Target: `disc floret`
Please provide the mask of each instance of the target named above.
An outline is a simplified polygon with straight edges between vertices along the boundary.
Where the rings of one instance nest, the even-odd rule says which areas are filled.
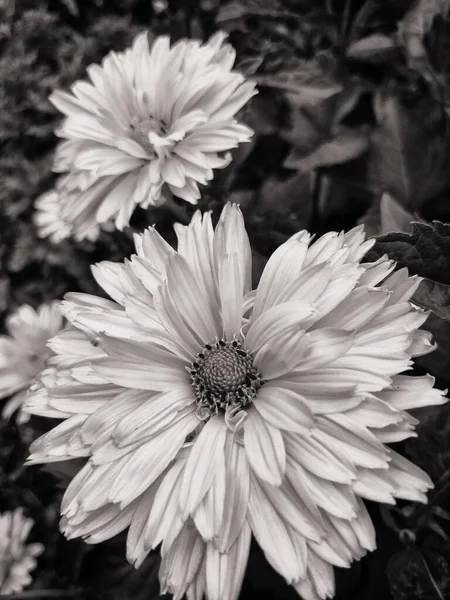
[[[197,416],[203,421],[220,412],[229,413],[239,411],[252,403],[264,381],[253,363],[253,357],[245,347],[237,340],[229,341],[219,340],[205,346],[188,369],[197,404]]]

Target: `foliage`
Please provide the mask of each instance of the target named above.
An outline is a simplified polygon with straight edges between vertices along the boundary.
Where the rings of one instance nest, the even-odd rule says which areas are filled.
[[[428,370],[445,386],[450,380],[450,224],[450,127],[449,2],[445,0],[394,0],[385,3],[374,0],[41,0],[8,0],[0,4],[0,314],[1,318],[24,302],[36,305],[72,290],[100,293],[90,273],[90,264],[103,259],[117,261],[131,253],[132,233],[154,223],[169,242],[173,242],[173,224],[179,217],[165,208],[136,212],[127,231],[103,233],[96,243],[67,241],[56,246],[38,238],[32,220],[34,199],[53,185],[52,162],[59,116],[47,99],[53,88],[68,88],[111,49],[122,50],[142,28],[176,37],[207,37],[218,28],[225,29],[237,51],[237,67],[258,82],[260,92],[242,112],[242,119],[256,131],[254,142],[236,151],[233,162],[205,190],[199,208],[216,212],[227,198],[242,204],[254,252],[254,279],[256,283],[271,251],[302,227],[319,234],[332,229],[347,229],[362,221],[377,241],[368,261],[385,254],[424,279],[414,297],[415,303],[433,312],[426,324],[440,346],[436,352],[421,358],[417,371]],[[40,558],[32,590],[64,597],[109,599],[158,598],[157,555],[152,555],[136,573],[123,559],[123,539],[118,538],[94,548],[77,541],[66,542],[58,532],[58,510],[61,492],[67,485],[63,471],[23,467],[27,446],[47,425],[37,418],[21,427],[0,421],[0,509],[23,505],[36,521],[35,538],[46,543],[46,553]],[[406,505],[387,519],[371,506],[380,548],[347,571],[337,570],[338,600],[360,600],[449,597],[450,549],[445,521],[437,534],[434,514]],[[430,506],[448,511],[445,476],[449,468],[449,410],[444,406],[422,415],[419,439],[405,445],[405,450],[432,475],[440,495]],[[241,598],[296,598],[293,591],[273,572],[257,549],[252,553]],[[188,208],[185,219],[195,210]]]

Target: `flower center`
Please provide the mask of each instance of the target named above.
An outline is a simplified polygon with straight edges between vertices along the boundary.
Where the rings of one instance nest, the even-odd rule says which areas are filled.
[[[194,389],[197,406],[197,416],[204,421],[220,411],[226,412],[239,410],[251,403],[264,382],[253,363],[253,358],[240,342],[221,340],[213,344],[209,344],[197,355],[195,360],[188,369],[191,376],[191,383]]]
[[[136,123],[132,123],[131,128],[131,138],[142,146],[152,159],[156,156],[153,145],[149,140],[149,133],[153,132],[161,136],[168,132],[165,123],[153,117],[148,118]]]

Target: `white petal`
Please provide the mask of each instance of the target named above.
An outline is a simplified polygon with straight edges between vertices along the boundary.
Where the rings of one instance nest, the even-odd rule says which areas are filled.
[[[273,485],[281,485],[286,465],[286,453],[282,434],[277,428],[264,421],[255,410],[250,410],[244,423],[244,444],[248,459],[253,471],[262,479]]]
[[[294,392],[289,390],[272,386],[264,386],[259,392],[254,404],[255,409],[259,412],[263,419],[279,429],[306,434],[308,430],[314,426],[314,422],[313,415],[305,399]]]
[[[149,441],[143,444],[136,450],[126,457],[126,464],[113,483],[109,496],[111,501],[126,505],[147,489],[173,459],[184,442],[187,435],[191,433],[197,424],[195,416],[191,413]]]
[[[250,549],[251,533],[249,526],[246,523],[236,540],[227,553],[220,553],[211,542],[207,545],[206,558],[206,588],[209,600],[237,600],[239,596],[245,572]]]
[[[287,332],[300,332],[302,328],[301,326],[303,321],[314,314],[314,308],[310,303],[294,302],[287,302],[270,308],[264,312],[256,319],[252,323],[246,334],[245,343],[247,348],[251,351],[255,353],[265,344],[270,342],[274,337]]]
[[[301,272],[303,263],[307,253],[310,236],[306,231],[301,231],[293,236],[286,242],[279,247],[271,256],[268,261],[261,276],[257,291],[253,316],[255,319],[261,315],[263,311],[267,310],[274,305],[276,295],[288,284],[293,280],[295,280]]]
[[[239,333],[241,327],[243,308],[243,280],[240,272],[238,255],[234,254],[225,254],[219,265],[219,271],[218,275],[222,322],[224,339],[231,340]]]
[[[213,242],[215,259],[216,271],[218,272],[222,257],[227,254],[235,254],[240,275],[244,295],[251,291],[251,270],[252,268],[250,243],[245,228],[244,220],[239,205],[227,203],[225,206],[215,229]]]
[[[189,455],[183,476],[180,492],[180,507],[182,512],[183,518],[186,518],[196,507],[205,495],[212,483],[216,468],[224,469],[224,448],[226,432],[226,427],[223,421],[218,417],[212,417],[205,425],[196,439],[193,445]]]
[[[250,471],[247,457],[244,448],[233,439],[231,435],[228,435],[225,450],[226,486],[225,490],[224,511],[221,528],[217,538],[217,543],[218,549],[222,552],[227,552],[233,544],[243,527],[246,518],[250,491]]]
[[[248,521],[253,534],[271,566],[277,571],[290,583],[299,578],[302,572],[302,563],[299,559],[298,552],[290,536],[288,527],[281,515],[275,509],[263,492],[256,478],[252,476]]]

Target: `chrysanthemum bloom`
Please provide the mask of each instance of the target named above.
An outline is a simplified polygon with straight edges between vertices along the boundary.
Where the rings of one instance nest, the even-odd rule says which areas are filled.
[[[167,36],[157,38],[150,51],[147,33],[142,33],[136,39],[132,47],[123,53],[112,52],[103,59],[102,66],[92,64],[88,69],[89,81],[78,81],[72,87],[72,94],[56,90],[49,99],[67,117],[56,134],[66,140],[59,145],[55,160],[55,171],[77,175],[81,171],[87,171],[93,177],[91,185],[65,202],[60,210],[62,219],[73,224],[77,232],[114,218],[118,230],[126,226],[136,206],[159,205],[164,202],[163,184],[176,196],[196,205],[200,195],[198,184],[205,184],[213,178],[213,169],[225,167],[231,158],[226,152],[251,138],[252,131],[233,117],[255,93],[254,83],[245,81],[242,75],[232,70],[236,51],[228,44],[222,45],[227,35],[218,32],[204,46],[195,40],[182,40],[171,46]]]
[[[93,179],[92,174],[84,171],[78,171],[62,177],[57,181],[54,189],[47,191],[36,199],[35,206],[34,222],[36,226],[38,235],[43,238],[47,237],[56,244],[70,237],[78,241],[84,239],[96,241],[100,232],[100,227],[98,223],[89,221],[79,223],[77,228],[72,220],[64,217],[67,207],[73,207],[82,192],[88,188]]]
[[[46,359],[52,354],[46,343],[61,329],[63,320],[59,307],[59,302],[52,302],[40,306],[36,312],[30,305],[23,305],[5,319],[5,327],[8,335],[0,335],[0,400],[12,396],[4,406],[2,412],[2,418],[9,418],[22,404],[33,378],[44,369]],[[22,422],[28,418],[28,414],[20,411],[18,419]]]
[[[7,511],[0,515],[0,597],[22,591],[25,587],[31,584],[32,580],[30,573],[36,566],[36,559],[44,550],[44,546],[39,543],[26,544],[28,536],[34,524],[33,519],[25,517],[22,508],[18,508],[13,511]]]
[[[412,357],[431,351],[430,335],[419,328],[428,315],[408,302],[420,280],[403,270],[392,274],[394,264],[385,257],[375,263],[359,264],[374,241],[365,241],[361,226],[345,234],[328,233],[310,246],[311,236],[303,230],[284,243],[268,261],[256,291],[251,291],[251,252],[240,209],[227,204],[214,232],[210,214],[196,214],[189,226],[177,226],[177,253],[152,228],[136,238],[137,254],[124,264],[104,262],[93,268],[96,279],[113,300],[69,293],[62,308],[72,326],[58,334],[50,344],[56,355],[42,377],[41,387],[28,401],[29,411],[64,419],[62,423],[32,444],[31,463],[86,457],[88,461],[69,485],[62,503],[62,531],[70,538],[80,536],[92,544],[106,539],[129,527],[126,556],[138,567],[150,550],[162,543],[161,586],[179,600],[186,592],[189,599],[233,600],[238,597],[253,534],[270,564],[307,600],[330,597],[334,592],[333,564],[344,567],[376,547],[375,532],[362,498],[394,504],[397,497],[426,503],[426,491],[433,485],[426,474],[386,445],[414,435],[415,420],[405,409],[445,402],[430,376],[408,377]]]

